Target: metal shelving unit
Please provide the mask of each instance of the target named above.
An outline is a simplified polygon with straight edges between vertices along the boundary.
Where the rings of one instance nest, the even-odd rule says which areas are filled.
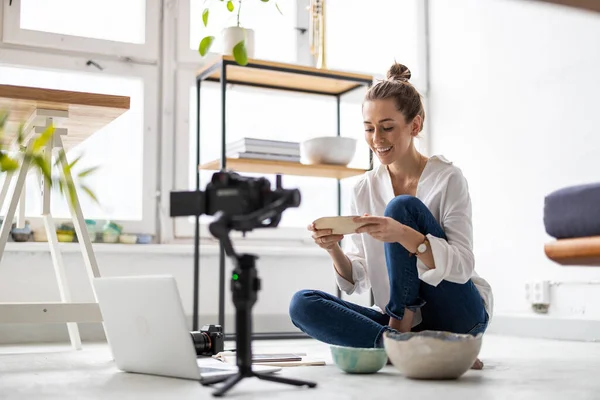
[[[196,131],[197,146],[196,151],[196,189],[200,191],[200,170],[211,170],[230,169],[240,172],[258,172],[268,174],[278,174],[323,177],[337,179],[337,213],[341,216],[341,179],[363,174],[367,170],[339,166],[323,165],[317,166],[298,163],[262,160],[249,160],[226,158],[226,92],[228,83],[270,89],[334,96],[337,104],[337,136],[341,136],[340,125],[340,114],[341,96],[361,87],[370,87],[374,77],[368,75],[321,69],[291,64],[251,59],[246,66],[239,66],[231,56],[220,56],[215,61],[208,64],[198,71],[196,79],[197,112]],[[203,81],[219,82],[221,95],[221,150],[220,159],[210,161],[202,164],[200,158],[200,125],[201,85]],[[194,286],[193,329],[198,330],[199,294],[200,228],[199,217],[196,216],[194,242]],[[220,245],[219,260],[219,324],[223,327],[227,339],[232,339],[232,334],[227,334],[225,327],[225,296],[226,292],[224,248]],[[301,332],[264,332],[253,334],[254,339],[283,339],[308,337]],[[372,152],[369,152],[369,169],[373,168]],[[339,288],[337,296],[342,296]]]

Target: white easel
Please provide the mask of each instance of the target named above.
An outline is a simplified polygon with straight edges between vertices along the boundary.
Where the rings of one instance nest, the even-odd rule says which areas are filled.
[[[76,349],[81,349],[81,340],[77,322],[102,322],[102,318],[95,294],[93,303],[73,303],[65,272],[64,264],[60,249],[50,205],[51,198],[47,178],[39,175],[42,197],[42,215],[50,249],[54,269],[62,302],[34,303],[0,303],[0,323],[66,323],[71,344]],[[17,222],[17,227],[23,227],[25,223],[25,182],[30,166],[28,161],[22,158],[23,152],[21,152],[21,168],[16,172],[8,173],[0,193],[0,205],[4,205],[12,181],[16,178],[15,190],[12,194],[5,218],[0,229],[0,262],[3,255],[18,205],[19,211]],[[76,203],[72,202],[70,197],[66,196],[87,271],[90,285],[94,278],[100,277],[100,274],[77,195],[75,195]],[[50,125],[60,126],[61,121],[69,117],[69,111],[36,108],[27,121],[24,132],[29,150],[35,139]],[[44,150],[46,157],[57,156],[63,166],[68,163],[62,137],[68,133],[66,128],[56,128],[53,138]],[[63,168],[59,168],[63,178],[67,181],[72,181],[71,171],[64,172]]]
[[[8,122],[15,125],[27,119],[24,129],[25,142],[30,149],[35,139],[51,125],[56,127],[52,141],[44,148],[44,155],[52,160],[52,156],[58,156],[63,167],[66,162],[66,150],[82,142],[130,109],[130,97],[122,96],[0,84],[0,109],[7,109],[10,113]],[[67,281],[62,257],[51,211],[48,184],[42,176],[38,176],[42,195],[42,215],[50,249],[52,260],[61,298],[61,302],[35,303],[0,303],[0,323],[66,323],[71,343],[75,349],[81,349],[81,340],[77,323],[99,323],[103,321],[94,291],[93,282],[100,274],[78,198],[73,203],[70,197],[66,196],[83,257],[94,298],[94,302],[84,303],[73,303]],[[9,200],[7,214],[0,229],[0,262],[3,255],[18,205],[20,204],[17,222],[17,227],[23,227],[25,220],[25,182],[29,168],[28,161],[22,158],[20,170],[8,174],[0,192],[0,207],[6,200],[12,181],[15,181],[15,188]],[[58,168],[66,181],[73,181],[70,172],[64,173],[63,168]]]

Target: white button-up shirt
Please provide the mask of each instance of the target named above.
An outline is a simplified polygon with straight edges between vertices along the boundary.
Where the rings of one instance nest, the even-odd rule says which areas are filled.
[[[462,284],[471,279],[481,295],[491,320],[493,305],[491,286],[474,271],[473,234],[471,214],[471,203],[467,182],[460,169],[442,156],[431,156],[428,161],[419,180],[416,195],[428,208],[446,233],[447,240],[427,234],[435,263],[435,269],[429,269],[418,259],[417,264],[419,279],[435,287],[443,280]],[[348,235],[343,242],[343,250],[352,263],[353,285],[335,272],[337,283],[341,290],[348,294],[364,292],[371,288],[375,301],[374,307],[382,312],[389,301],[390,289],[384,250],[384,243],[364,233]],[[389,172],[385,166],[381,165],[364,174],[354,187],[351,202],[351,215],[362,215],[366,213],[376,216],[383,216],[387,204],[395,197]],[[415,316],[414,326],[421,322],[420,310]]]

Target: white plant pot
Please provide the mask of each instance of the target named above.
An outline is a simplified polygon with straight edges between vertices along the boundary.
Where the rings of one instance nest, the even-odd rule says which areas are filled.
[[[223,55],[233,55],[233,49],[236,44],[245,39],[246,41],[246,46],[247,54],[248,58],[254,58],[254,31],[251,29],[247,29],[239,27],[229,27],[222,30],[223,44]]]

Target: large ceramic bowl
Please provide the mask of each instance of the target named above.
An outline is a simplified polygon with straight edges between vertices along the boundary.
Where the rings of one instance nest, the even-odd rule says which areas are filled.
[[[349,164],[352,160],[356,151],[356,139],[345,137],[327,136],[325,137],[318,137],[301,142],[300,146],[301,162],[305,164],[322,164],[345,165]]]
[[[384,346],[389,357],[394,366],[406,377],[417,379],[457,379],[470,369],[477,357],[481,348],[482,340],[482,335],[474,336],[466,334],[458,334],[436,331],[408,332],[407,333],[385,332],[384,337]]]
[[[384,348],[359,348],[331,345],[330,347],[334,363],[342,370],[348,373],[359,374],[365,374],[374,373],[378,371],[386,365],[388,357]]]

